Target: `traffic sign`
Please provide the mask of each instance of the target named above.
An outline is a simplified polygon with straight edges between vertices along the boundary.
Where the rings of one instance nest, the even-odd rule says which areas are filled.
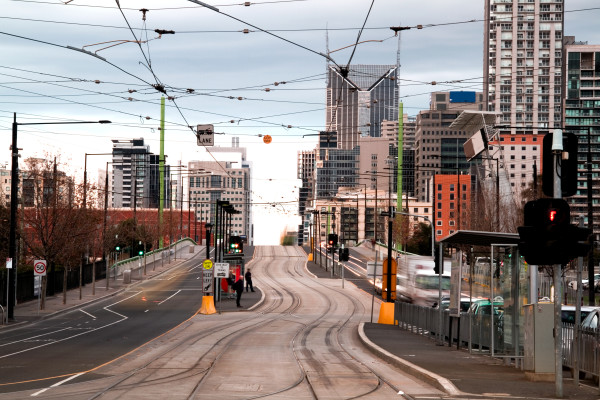
[[[206,270],[204,271],[203,272],[203,280],[202,291],[204,295],[209,295],[207,294],[213,293],[213,282],[214,282],[212,270]]]
[[[271,143],[272,139],[273,138],[269,135],[265,135],[263,138],[263,142],[266,144],[267,144]]]
[[[12,269],[12,258],[7,258],[6,261],[6,268],[8,269]]]
[[[43,276],[47,275],[46,274],[47,265],[46,260],[35,260],[34,263],[34,275]]]
[[[217,278],[225,278],[225,279],[229,277],[229,263],[215,263],[214,266],[214,277]]]
[[[197,125],[197,146],[214,146],[214,125]]]
[[[213,264],[212,260],[208,259],[207,259],[203,261],[202,266],[204,270],[212,270],[213,266]]]

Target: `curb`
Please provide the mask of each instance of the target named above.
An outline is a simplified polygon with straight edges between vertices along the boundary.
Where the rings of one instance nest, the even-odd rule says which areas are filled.
[[[409,362],[394,355],[373,343],[366,335],[364,331],[364,322],[361,322],[358,327],[359,338],[368,349],[374,354],[390,363],[395,365],[416,378],[421,380],[442,391],[452,396],[457,396],[463,394],[451,381],[443,377]]]

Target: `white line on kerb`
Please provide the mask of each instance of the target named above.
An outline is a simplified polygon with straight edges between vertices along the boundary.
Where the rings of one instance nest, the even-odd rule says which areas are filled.
[[[54,384],[47,388],[41,390],[30,395],[33,397],[38,396],[38,395],[43,393],[51,388],[59,386],[63,384],[84,374],[85,373],[80,373],[72,376]]]

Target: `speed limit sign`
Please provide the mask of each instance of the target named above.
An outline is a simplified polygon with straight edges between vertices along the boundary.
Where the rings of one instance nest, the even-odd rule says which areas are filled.
[[[47,264],[46,260],[35,260],[34,263],[34,275],[39,276],[46,276]]]

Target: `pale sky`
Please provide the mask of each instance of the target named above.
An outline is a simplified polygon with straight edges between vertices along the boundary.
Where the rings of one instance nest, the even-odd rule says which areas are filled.
[[[142,1],[74,0],[65,5],[61,0],[0,0],[0,166],[10,162],[11,122],[16,111],[18,122],[112,120],[112,125],[44,125],[19,127],[19,146],[23,158],[59,153],[71,163],[74,173],[83,176],[84,153],[111,153],[112,138],[125,139],[143,137],[153,153],[159,154],[160,93],[150,85],[161,84],[175,101],[167,101],[165,152],[171,165],[210,157],[203,148],[197,147],[194,135],[186,125],[214,124],[218,145],[229,146],[233,136],[239,137],[253,165],[254,226],[257,244],[275,244],[286,225],[297,227],[297,151],[315,148],[317,132],[325,129],[325,58],[317,53],[330,54],[337,64],[395,64],[400,47],[400,93],[405,112],[413,116],[429,105],[429,92],[449,90],[482,90],[483,0],[278,0],[233,3],[206,1],[220,12],[183,0]],[[590,44],[600,44],[600,3],[596,0],[565,0],[565,33]],[[104,168],[110,156],[89,156],[88,175],[95,178],[97,169]],[[393,26],[420,26],[425,28],[403,31],[400,42],[389,28]],[[366,24],[355,49],[336,50],[356,43],[362,24]],[[71,49],[67,46],[94,52],[107,61]],[[155,29],[175,31],[158,38]],[[274,141],[264,145],[261,135],[269,134]],[[145,23],[140,11],[148,8]],[[135,40],[148,41],[136,45]]]

